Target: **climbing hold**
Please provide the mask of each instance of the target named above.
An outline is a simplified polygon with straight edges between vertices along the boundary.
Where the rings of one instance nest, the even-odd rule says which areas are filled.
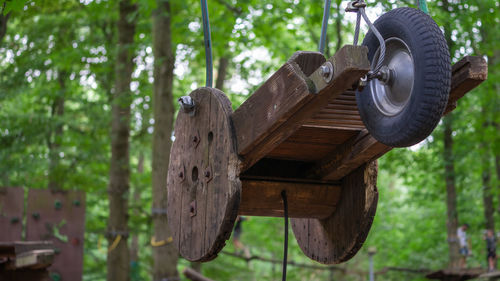
[[[73,205],[78,207],[79,205],[80,207],[80,200],[77,199],[73,201]]]
[[[74,237],[76,238],[72,238],[71,240],[71,244],[75,246],[79,245],[80,242],[78,238]]]
[[[54,206],[56,210],[60,210],[62,207],[62,202],[60,200],[56,200],[54,204]]]
[[[37,220],[40,219],[40,214],[37,212],[36,212],[32,213],[32,215],[33,219]]]
[[[14,216],[14,217],[11,218],[10,221],[11,224],[15,224],[19,222],[19,217]]]
[[[61,281],[62,279],[61,275],[55,272],[51,272],[50,275],[51,280],[56,281]]]

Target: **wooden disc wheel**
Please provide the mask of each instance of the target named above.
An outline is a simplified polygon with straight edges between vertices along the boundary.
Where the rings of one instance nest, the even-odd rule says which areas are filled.
[[[195,106],[193,111],[189,113],[180,110],[175,125],[175,139],[171,151],[167,185],[168,192],[167,213],[169,226],[172,232],[173,241],[182,256],[191,261],[207,261],[215,258],[230,236],[237,214],[240,200],[241,184],[239,180],[238,161],[230,119],[232,113],[231,104],[222,91],[212,88],[199,88],[190,94]]]
[[[355,255],[364,243],[372,224],[375,215],[378,199],[378,192],[376,187],[377,171],[377,163],[375,161],[362,166],[347,176],[342,181],[342,187],[341,196],[335,212],[329,217],[325,219],[296,218],[291,220],[292,228],[298,243],[303,252],[310,258],[324,264],[336,264],[347,261]]]

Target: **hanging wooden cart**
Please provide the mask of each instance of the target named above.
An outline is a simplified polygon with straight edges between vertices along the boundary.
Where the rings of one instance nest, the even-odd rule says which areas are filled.
[[[182,256],[191,261],[207,261],[215,258],[231,234],[237,215],[282,217],[284,213],[281,192],[286,191],[288,202],[288,212],[296,239],[303,252],[310,258],[321,263],[328,264],[344,262],[354,256],[366,238],[375,215],[378,197],[376,159],[393,148],[376,140],[366,128],[358,111],[356,96],[359,81],[371,70],[369,49],[365,46],[346,45],[328,60],[318,52],[297,52],[233,113],[229,101],[222,91],[212,88],[199,88],[181,101],[184,105],[177,118],[168,174],[168,220],[174,243]],[[450,93],[443,115],[454,109],[457,100],[486,79],[487,67],[484,59],[477,57],[466,57],[452,67]]]

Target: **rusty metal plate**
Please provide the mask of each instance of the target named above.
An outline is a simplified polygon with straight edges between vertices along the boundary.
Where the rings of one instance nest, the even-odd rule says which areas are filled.
[[[28,195],[26,230],[26,240],[31,241],[49,240],[53,241],[56,254],[54,259],[54,263],[49,269],[51,276],[58,275],[63,280],[67,280],[78,281],[82,280],[83,262],[83,245],[85,222],[85,193],[80,191],[55,191],[35,189],[30,189]]]
[[[23,227],[22,223],[23,219],[24,201],[24,190],[19,187],[0,187],[0,241],[5,242],[20,241],[22,237],[22,233]]]

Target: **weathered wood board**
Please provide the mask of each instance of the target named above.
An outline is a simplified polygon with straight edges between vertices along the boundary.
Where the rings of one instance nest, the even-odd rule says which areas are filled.
[[[0,187],[0,242],[19,241],[22,237],[23,225],[24,197],[24,193],[23,188],[17,187]]]
[[[239,173],[239,163],[233,138],[233,131],[229,117],[232,112],[231,105],[227,98],[221,91],[211,88],[201,88],[194,91],[189,95],[195,102],[195,114],[191,116],[181,111],[177,118],[175,126],[175,140],[171,149],[167,188],[168,192],[167,213],[169,226],[172,231],[173,242],[183,257],[191,261],[207,261],[215,258],[230,236],[237,214],[241,191],[241,184],[238,177]]]
[[[64,280],[82,280],[83,268],[83,250],[85,223],[85,193],[81,191],[70,190],[66,191],[56,191],[37,189],[30,189],[28,193],[28,201],[26,215],[26,240],[31,241],[49,240],[53,242],[55,254],[54,261],[48,271],[53,275],[58,275]]]
[[[54,257],[53,243],[50,241],[34,241],[26,242],[18,241],[16,242],[0,242],[0,269],[0,281],[22,280],[31,281],[50,281],[48,268],[52,264]]]
[[[348,260],[356,254],[363,244],[367,236],[373,221],[375,215],[378,198],[378,191],[376,186],[377,174],[377,162],[371,162],[362,166],[344,178],[341,185],[342,189],[340,198],[336,210],[332,215],[325,219],[299,218],[291,219],[292,228],[298,243],[303,252],[310,258],[324,264],[337,264]]]
[[[376,141],[365,128],[358,113],[354,91],[355,85],[369,70],[365,46],[345,46],[327,61],[320,53],[298,52],[261,86],[243,105],[232,114],[229,102],[221,91],[201,87],[190,94],[196,105],[196,113],[193,117],[181,112],[176,121],[175,143],[172,147],[168,179],[168,220],[173,233],[173,238],[182,256],[192,261],[207,261],[214,258],[228,239],[237,215],[270,216],[284,216],[281,192],[286,191],[293,231],[303,252],[312,259],[327,264],[344,262],[356,254],[365,240],[373,221],[378,200],[376,159],[393,148]],[[459,98],[486,79],[487,66],[483,58],[466,57],[453,67],[452,84],[447,111],[453,110]],[[331,76],[325,75],[325,66],[332,64],[334,70]]]
[[[244,171],[264,157],[289,137],[320,109],[327,105],[329,101],[352,87],[364,75],[368,72],[370,67],[367,57],[367,48],[363,46],[356,46],[346,45],[327,61],[333,66],[333,77],[327,82],[320,67],[324,59],[321,54],[315,53],[295,55],[269,79],[246,101],[236,110],[232,116],[236,132],[238,148],[238,153],[242,158],[241,170]],[[318,68],[308,76],[301,69]],[[299,63],[308,62],[307,66],[300,66]]]
[[[392,148],[377,141],[368,133],[360,121],[355,98],[353,91],[345,91],[343,94],[332,100],[287,139],[277,146],[268,154],[264,158],[280,159],[284,160],[309,162],[309,166],[300,164],[306,172],[296,175],[297,179],[305,178],[330,181],[338,181],[361,165],[378,158],[392,149]],[[488,69],[484,58],[467,56],[453,66],[452,71],[452,81],[447,111],[455,108],[457,100],[463,97],[465,93],[471,90],[487,78]],[[340,114],[341,107],[345,114]],[[258,161],[255,166],[262,165]],[[340,144],[338,140],[343,140]],[[294,161],[289,163],[293,165]]]
[[[282,190],[286,191],[287,199],[290,203],[288,207],[288,214],[290,218],[325,218],[334,212],[337,204],[340,198],[340,185],[327,184],[323,183],[307,183],[278,181],[254,180],[242,179],[242,197],[238,212],[240,215],[267,216],[284,217],[283,204],[281,196]]]

